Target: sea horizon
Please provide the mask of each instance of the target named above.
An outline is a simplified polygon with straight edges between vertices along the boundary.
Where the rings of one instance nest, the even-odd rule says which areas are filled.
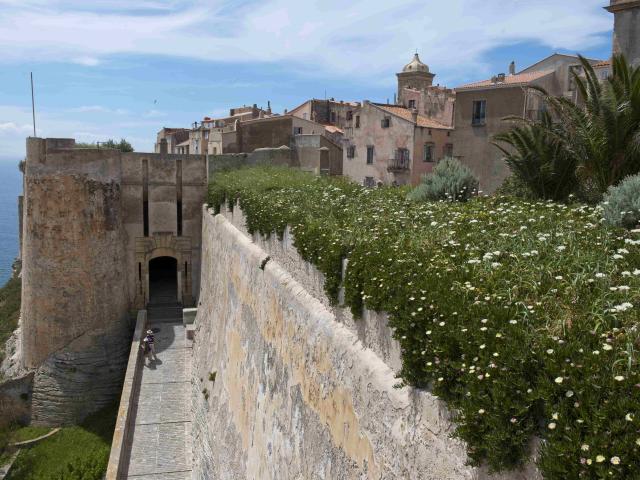
[[[19,251],[18,198],[22,190],[21,174],[18,168],[19,160],[1,158],[0,161],[0,286],[4,285],[10,278],[12,274],[12,267]]]

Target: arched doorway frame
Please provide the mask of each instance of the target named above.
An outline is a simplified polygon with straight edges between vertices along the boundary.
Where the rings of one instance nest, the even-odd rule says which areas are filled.
[[[180,253],[175,251],[174,249],[163,247],[155,249],[147,255],[145,256],[146,272],[146,276],[145,280],[146,284],[145,295],[145,305],[148,305],[150,301],[150,267],[151,261],[157,258],[166,257],[172,258],[176,260],[177,291],[176,294],[179,303],[184,303],[183,300],[184,295],[182,281],[183,277],[183,273],[181,268],[182,260]]]
[[[136,291],[136,308],[145,308],[149,302],[150,289],[149,280],[149,262],[155,258],[166,256],[176,259],[177,263],[178,302],[184,306],[189,306],[193,303],[192,296],[192,283],[191,279],[192,267],[191,243],[189,237],[177,237],[171,234],[155,233],[152,237],[138,237],[136,248],[136,263],[138,267],[138,283]]]

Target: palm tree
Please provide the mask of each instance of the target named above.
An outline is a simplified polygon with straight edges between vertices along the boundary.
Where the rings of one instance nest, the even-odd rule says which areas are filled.
[[[561,201],[565,200],[577,189],[576,164],[575,159],[567,153],[557,126],[548,112],[543,112],[540,122],[532,122],[526,121],[521,125],[516,125],[510,131],[494,136],[494,143],[505,155],[504,159],[510,168],[513,174],[523,182],[537,198]]]
[[[579,57],[585,74],[584,78],[573,72],[579,95],[584,104],[576,104],[566,99],[546,95],[546,99],[563,127],[565,141],[570,154],[577,159],[579,167],[578,173],[581,178],[592,182],[600,193],[604,193],[610,185],[614,185],[627,176],[640,172],[640,68],[635,68],[629,65],[623,56],[618,56],[613,59],[612,75],[603,82],[599,80],[591,64],[585,58]]]
[[[579,57],[584,75],[573,72],[575,82],[579,96],[579,102],[550,95],[543,89],[534,87],[542,96],[550,112],[539,122],[524,121],[524,125],[515,127],[511,132],[499,135],[495,138],[514,173],[530,186],[533,192],[544,198],[562,197],[565,192],[555,183],[561,179],[574,182],[566,168],[574,167],[577,181],[573,186],[595,190],[596,196],[601,197],[609,186],[617,184],[625,177],[640,172],[640,67],[635,68],[629,65],[623,56],[615,56],[612,62],[612,75],[603,82],[598,78],[591,64],[583,57]],[[507,144],[511,149],[504,149],[499,143]],[[541,190],[540,182],[544,182],[547,186]],[[550,142],[545,148],[543,142]]]

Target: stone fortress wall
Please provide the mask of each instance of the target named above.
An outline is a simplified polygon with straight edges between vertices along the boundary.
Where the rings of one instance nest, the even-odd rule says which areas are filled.
[[[76,149],[74,140],[29,138],[27,142],[22,242],[23,278],[21,322],[21,358],[24,368],[33,371],[32,421],[37,424],[74,423],[118,398],[128,354],[132,325],[130,311],[146,306],[149,289],[148,265],[150,260],[159,256],[169,256],[177,259],[177,280],[180,299],[186,307],[193,303],[193,290],[198,288],[201,223],[201,207],[206,195],[206,160],[204,156],[128,153],[107,149]]]
[[[203,210],[203,268],[195,335],[192,386],[195,478],[310,479],[470,479],[535,480],[540,478],[532,465],[520,472],[490,476],[485,470],[467,467],[464,445],[450,436],[454,429],[448,412],[440,400],[427,392],[409,388],[394,388],[400,357],[399,347],[391,335],[384,313],[366,312],[364,320],[354,320],[344,308],[331,306],[324,294],[322,274],[299,257],[287,233],[283,240],[247,236],[240,208],[215,216]]]

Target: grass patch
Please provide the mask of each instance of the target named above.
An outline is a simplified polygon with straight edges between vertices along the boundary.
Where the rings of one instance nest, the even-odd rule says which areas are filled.
[[[117,405],[113,405],[98,412],[89,417],[80,426],[66,427],[56,434],[30,448],[22,450],[6,480],[100,480],[106,471],[117,413]]]
[[[0,363],[4,358],[5,354],[4,349],[6,341],[17,327],[20,312],[21,300],[21,279],[13,276],[0,290]]]
[[[457,424],[456,435],[466,441],[471,464],[485,464],[497,471],[519,468],[528,457],[530,442],[535,435],[543,440],[537,464],[546,479],[640,479],[640,394],[638,309],[640,305],[640,231],[628,232],[602,225],[602,210],[584,205],[526,201],[504,197],[480,198],[464,203],[439,202],[425,203],[408,201],[406,190],[395,188],[367,189],[346,181],[314,176],[286,169],[261,167],[218,173],[209,190],[209,204],[215,208],[226,202],[231,206],[238,200],[247,217],[247,229],[252,233],[281,235],[289,224],[298,253],[324,273],[326,294],[336,303],[340,286],[345,287],[345,301],[356,317],[365,309],[389,312],[389,321],[402,350],[401,383],[430,390],[447,402]],[[342,258],[349,258],[345,281],[341,277]]]
[[[18,429],[11,434],[10,442],[13,443],[21,442],[34,439],[44,435],[50,432],[53,428],[46,427],[42,427],[26,426]]]

